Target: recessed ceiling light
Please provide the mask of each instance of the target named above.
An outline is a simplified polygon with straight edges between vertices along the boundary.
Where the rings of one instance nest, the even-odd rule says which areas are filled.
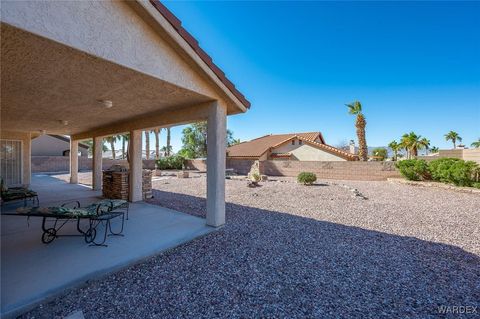
[[[107,107],[107,109],[112,107],[113,105],[113,101],[109,100],[99,100],[98,102],[102,104],[106,109]]]

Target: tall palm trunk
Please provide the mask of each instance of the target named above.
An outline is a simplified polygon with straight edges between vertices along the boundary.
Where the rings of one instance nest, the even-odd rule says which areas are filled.
[[[368,150],[366,140],[366,136],[365,132],[366,122],[365,117],[361,113],[357,115],[356,122],[355,127],[356,125],[356,132],[359,144],[359,159],[362,161],[367,161],[368,159]]]
[[[122,159],[125,159],[126,155],[125,153],[126,145],[126,140],[124,135],[122,135]]]
[[[170,156],[171,144],[171,135],[170,128],[167,128],[167,151],[166,149],[167,156]]]
[[[148,130],[146,130],[145,133],[146,150],[146,159],[148,160],[150,156],[150,131]]]
[[[453,144],[454,148],[455,150],[456,148],[456,139],[452,139]]]
[[[154,130],[155,138],[155,157],[158,161],[159,158],[160,152],[160,145],[159,141],[160,137],[160,130],[159,128],[155,128]]]
[[[115,150],[113,137],[111,140],[110,138],[110,143],[112,154],[112,159],[116,159]]]

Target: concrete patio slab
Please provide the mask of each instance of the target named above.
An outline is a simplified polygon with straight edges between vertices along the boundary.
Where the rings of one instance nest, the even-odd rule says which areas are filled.
[[[116,270],[211,232],[214,228],[206,226],[204,219],[157,206],[139,202],[130,205],[130,218],[125,224],[124,237],[113,236],[107,239],[108,247],[92,247],[87,245],[82,237],[59,237],[47,246],[41,242],[41,218],[29,218],[14,216],[2,216],[1,255],[1,299],[2,317],[17,314],[44,300],[73,286]],[[31,187],[39,192],[41,204],[59,202],[59,197],[66,200],[79,199],[82,204],[96,200],[95,193],[91,189],[76,185],[71,185],[49,176],[35,176]],[[60,234],[76,234],[75,223],[70,223],[62,229]],[[121,220],[114,220],[113,227],[119,227]],[[65,188],[66,192],[59,192]]]

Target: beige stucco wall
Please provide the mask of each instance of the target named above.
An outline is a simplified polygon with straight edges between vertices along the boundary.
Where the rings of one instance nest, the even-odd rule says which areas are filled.
[[[429,161],[441,158],[455,158],[462,159],[466,161],[473,161],[480,164],[480,149],[451,149],[449,150],[439,150],[439,151],[438,155],[432,156],[420,156],[416,157],[419,159],[423,159]]]
[[[295,140],[295,145],[291,145],[291,141],[272,150],[272,153],[291,153],[292,155],[291,160],[308,161],[347,161],[342,158],[329,153],[314,147],[308,144],[305,144],[305,142],[301,145],[298,144],[298,140]]]
[[[220,104],[231,106],[233,102],[225,98],[227,94],[213,84],[213,80],[191,60],[182,55],[178,48],[174,49],[171,42],[166,41],[166,33],[162,35],[162,29],[146,22],[134,8],[140,6],[133,1],[128,4],[122,1],[2,1],[1,12],[1,20],[6,23],[113,62],[207,96],[219,100]],[[143,5],[151,10],[151,14],[156,14],[157,19],[163,19],[148,2],[143,1]]]
[[[63,153],[70,149],[70,143],[54,137],[47,135],[42,135],[37,137],[32,140],[31,151],[32,156],[64,156]],[[88,149],[79,146],[79,151],[81,154],[81,156],[88,156]]]
[[[470,161],[474,161],[480,164],[480,148],[475,148],[477,149],[467,149],[463,150],[463,159],[466,160]]]
[[[18,140],[22,141],[22,184],[29,185],[31,181],[31,160],[30,162],[31,154],[31,133],[12,132],[6,131],[0,131],[0,139],[14,140]]]

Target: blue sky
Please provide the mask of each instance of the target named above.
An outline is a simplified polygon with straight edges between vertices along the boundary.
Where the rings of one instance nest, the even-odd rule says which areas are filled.
[[[237,138],[248,140],[265,134],[310,131],[321,131],[329,144],[335,145],[344,140],[355,138],[354,117],[349,115],[344,104],[357,99],[362,102],[367,120],[367,141],[370,146],[386,145],[406,132],[413,131],[430,139],[432,145],[442,148],[451,147],[444,139],[444,134],[450,130],[457,131],[467,145],[480,136],[480,3],[417,2],[413,3],[371,2],[187,2],[165,2],[166,6],[182,21],[183,25],[200,43],[229,78],[252,103],[251,109],[245,114],[229,117],[228,126]],[[173,129],[172,140],[175,152],[181,147],[181,126]]]

